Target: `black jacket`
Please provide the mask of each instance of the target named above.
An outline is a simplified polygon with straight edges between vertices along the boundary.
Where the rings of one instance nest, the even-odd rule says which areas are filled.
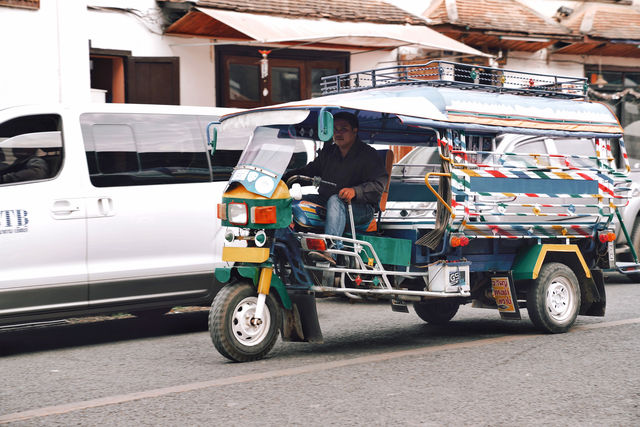
[[[332,195],[337,193],[343,188],[354,188],[356,195],[352,202],[369,204],[378,209],[380,198],[388,180],[388,176],[381,157],[374,148],[357,139],[345,157],[343,158],[337,145],[333,144],[326,144],[320,152],[317,158],[304,167],[285,173],[284,180],[293,175],[301,175],[311,177],[320,176],[323,180],[335,183],[336,187],[322,184],[317,191],[325,202]]]

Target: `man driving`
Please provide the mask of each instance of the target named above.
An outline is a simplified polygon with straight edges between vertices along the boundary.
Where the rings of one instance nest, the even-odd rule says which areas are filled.
[[[341,236],[345,229],[348,214],[347,203],[351,202],[355,226],[368,224],[372,219],[388,179],[388,175],[380,157],[375,149],[358,138],[359,121],[355,115],[347,112],[339,112],[334,115],[334,130],[333,143],[324,145],[317,158],[304,167],[288,172],[283,179],[296,175],[312,177],[319,176],[324,181],[335,183],[336,187],[322,183],[318,189],[318,195],[305,195],[304,199],[326,207],[325,234]],[[338,241],[336,247],[340,247],[342,242]]]

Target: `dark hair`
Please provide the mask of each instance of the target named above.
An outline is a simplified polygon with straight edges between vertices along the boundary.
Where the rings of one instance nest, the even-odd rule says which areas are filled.
[[[343,111],[339,111],[341,112],[336,113],[333,115],[334,119],[334,121],[339,119],[347,121],[351,126],[353,128],[359,128],[359,122],[357,117],[353,114],[349,112]]]

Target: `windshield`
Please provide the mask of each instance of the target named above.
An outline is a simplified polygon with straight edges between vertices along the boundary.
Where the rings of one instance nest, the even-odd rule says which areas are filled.
[[[247,165],[259,168],[277,175],[282,175],[291,158],[296,144],[299,146],[303,143],[296,138],[283,138],[281,130],[277,127],[260,127],[255,130],[238,163],[238,166]]]
[[[314,124],[307,120],[309,116],[309,110],[281,110],[254,113],[231,118],[222,123],[218,139],[221,145],[231,144],[235,146],[245,146],[243,151],[231,177],[230,182],[239,182],[249,191],[268,197],[272,195],[281,177],[288,168],[294,168],[303,166],[313,157],[315,137]]]

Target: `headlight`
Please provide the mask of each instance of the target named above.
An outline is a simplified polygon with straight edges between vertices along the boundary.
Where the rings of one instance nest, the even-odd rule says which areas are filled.
[[[227,207],[227,216],[229,222],[235,225],[246,225],[248,222],[248,209],[246,203],[229,203]]]

